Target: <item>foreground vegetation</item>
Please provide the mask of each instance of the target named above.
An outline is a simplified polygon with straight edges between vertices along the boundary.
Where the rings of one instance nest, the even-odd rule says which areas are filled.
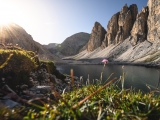
[[[32,51],[28,51],[20,48],[16,46],[13,46],[7,49],[0,49],[0,79],[3,78],[5,78],[6,83],[13,89],[15,90],[17,85],[24,84],[30,84],[29,77],[30,77],[30,73],[37,70],[41,68],[45,68],[46,69],[48,73],[55,74],[57,78],[64,80],[65,76],[59,73],[60,72],[56,70],[56,66],[55,66],[53,61],[43,61],[38,59],[38,55],[34,52]]]
[[[0,104],[0,119],[19,120],[30,120],[34,119],[41,120],[61,120],[66,119],[66,120],[70,119],[79,120],[92,120],[99,119],[97,120],[106,119],[123,119],[121,120],[135,119],[140,120],[138,119],[146,120],[150,119],[159,120],[160,118],[160,97],[157,93],[159,89],[152,90],[148,93],[144,93],[141,91],[136,91],[133,89],[124,89],[124,70],[122,75],[118,81],[116,78],[111,80],[105,84],[102,83],[102,78],[103,68],[100,79],[96,84],[83,85],[80,87],[74,87],[74,81],[72,81],[72,91],[67,93],[63,92],[63,94],[56,93],[59,97],[52,100],[48,100],[47,102],[41,101],[34,103],[28,102],[25,106],[21,107],[10,109]],[[22,70],[27,70],[29,73],[33,68],[37,68],[40,64],[53,74],[59,74],[55,71],[55,67],[53,62],[39,62],[36,57],[35,53],[31,52],[27,52],[23,50],[0,50],[1,55],[0,56],[0,66],[3,71],[8,70],[17,73]],[[19,67],[17,66],[24,66],[24,68]],[[29,61],[27,65],[25,61]],[[18,61],[24,61],[21,63]],[[104,68],[106,64],[106,60],[104,66]],[[121,82],[121,88],[119,85]],[[24,80],[24,78],[21,79]]]
[[[99,84],[83,86],[83,87],[78,89],[74,88],[75,89],[71,92],[67,93],[61,95],[60,99],[58,101],[54,100],[51,101],[47,103],[43,103],[43,107],[35,104],[31,105],[34,106],[29,109],[26,107],[14,109],[1,108],[0,113],[1,118],[16,119],[21,119],[28,120],[35,119],[42,120],[67,119],[75,119],[73,120],[79,119],[83,120],[108,119],[127,119],[138,119],[136,120],[143,119],[145,120],[150,119],[154,120],[156,119],[160,119],[160,96],[155,94],[156,91],[152,91],[149,93],[142,93],[140,90],[136,92],[135,90],[129,89],[125,90],[127,89],[122,90],[122,89],[118,87],[117,82],[116,83],[114,79],[110,81],[110,82],[103,86]]]

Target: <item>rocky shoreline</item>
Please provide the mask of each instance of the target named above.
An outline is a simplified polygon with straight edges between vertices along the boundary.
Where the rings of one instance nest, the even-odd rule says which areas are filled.
[[[5,81],[5,78],[1,78],[0,81],[0,101],[2,106],[10,108],[15,108],[23,106],[33,107],[35,103],[36,104],[42,106],[47,102],[48,103],[52,101],[58,101],[60,98],[61,94],[63,94],[72,90],[72,80],[74,80],[74,87],[76,87],[77,88],[82,86],[82,85],[79,78],[74,76],[66,75],[66,77],[64,80],[58,79],[55,75],[48,73],[46,69],[44,69],[44,68],[37,71],[33,72],[30,73],[30,79],[29,77],[30,84],[26,85],[26,84],[17,85],[15,90],[9,87]],[[43,79],[40,79],[39,75],[40,73],[43,77]]]

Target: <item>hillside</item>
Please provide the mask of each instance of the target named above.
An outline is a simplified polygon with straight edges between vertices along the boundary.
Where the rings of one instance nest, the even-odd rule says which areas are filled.
[[[84,45],[88,42],[90,35],[90,34],[82,32],[78,33],[77,33],[73,35],[72,35],[64,40],[61,44],[49,43],[51,44],[45,45],[43,46],[45,47],[53,54],[55,54],[62,57],[63,56],[75,55],[75,54],[79,53]]]
[[[8,23],[10,24],[2,25],[1,23],[0,28],[1,29],[0,36],[0,43],[4,43],[6,45],[17,45],[22,48],[26,50],[28,50],[33,51],[38,53],[39,58],[44,59],[49,59],[56,60],[59,58],[50,53],[47,49],[37,42],[33,40],[32,36],[27,33],[22,27],[14,23]]]

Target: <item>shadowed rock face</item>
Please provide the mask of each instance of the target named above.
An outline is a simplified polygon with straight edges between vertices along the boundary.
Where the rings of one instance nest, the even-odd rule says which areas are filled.
[[[118,31],[119,25],[118,27],[118,22],[119,14],[121,13],[117,12],[119,13],[114,14],[108,23],[107,28],[107,32],[105,36],[104,43],[104,45],[107,45],[105,47],[111,44],[115,44],[115,37]]]
[[[148,25],[148,31],[147,40],[153,43],[154,41],[158,41],[159,40],[160,42],[160,0],[148,0],[148,2],[149,14],[147,23]]]
[[[92,33],[91,33],[89,41],[87,47],[87,51],[90,51],[88,52],[92,51],[97,48],[101,46],[102,42],[103,41],[105,37],[106,31],[101,25],[101,24],[97,22],[96,21],[92,30]]]
[[[148,11],[148,7],[144,7],[141,11],[141,12],[137,14],[137,17],[132,29],[131,34],[132,37],[131,42],[134,46],[135,44],[136,46],[137,42],[142,42],[147,39],[147,25]]]

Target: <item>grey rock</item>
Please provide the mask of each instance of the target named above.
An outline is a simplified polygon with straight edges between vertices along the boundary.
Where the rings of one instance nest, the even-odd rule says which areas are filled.
[[[101,46],[102,42],[103,41],[105,37],[106,31],[102,26],[100,23],[97,22],[96,21],[92,30],[92,34],[91,32],[90,38],[87,45],[87,51],[89,52],[93,51],[97,48]]]
[[[147,25],[148,11],[148,7],[144,7],[141,11],[141,12],[137,14],[136,20],[131,31],[131,38],[132,36],[131,42],[134,46],[135,45],[139,42],[142,42],[147,39]]]
[[[5,99],[7,100],[0,100],[3,105],[8,107],[11,108],[20,107],[22,105],[18,103],[9,99]]]

